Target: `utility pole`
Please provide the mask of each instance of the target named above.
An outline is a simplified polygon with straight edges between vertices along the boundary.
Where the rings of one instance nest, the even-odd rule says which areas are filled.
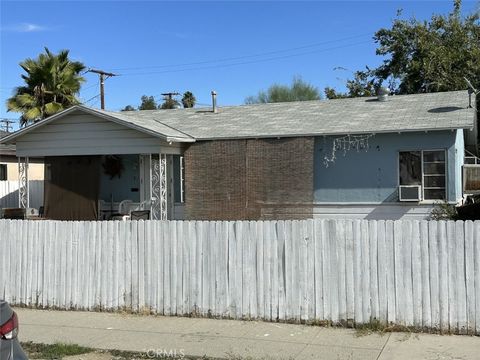
[[[162,93],[161,95],[165,97],[168,97],[169,100],[172,100],[173,98],[173,96],[177,96],[181,94],[177,92],[170,92],[168,93]]]
[[[12,124],[16,122],[17,121],[6,119],[2,119],[0,122],[2,124],[1,126],[8,134],[10,131],[10,124]]]
[[[100,91],[101,105],[101,109],[105,109],[104,89],[104,81],[109,78],[112,77],[117,76],[119,75],[107,72],[100,70],[94,69],[90,69],[86,72],[90,72],[95,73],[99,75],[100,85]]]
[[[161,108],[164,109],[175,108],[178,103],[178,102],[173,99],[173,96],[181,95],[177,92],[169,92],[167,93],[163,93],[160,95],[164,96],[164,104],[161,105]]]

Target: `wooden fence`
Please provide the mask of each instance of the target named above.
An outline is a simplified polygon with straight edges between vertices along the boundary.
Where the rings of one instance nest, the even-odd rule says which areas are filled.
[[[191,314],[235,318],[255,318],[277,321],[320,321],[364,323],[377,319],[383,322],[455,332],[480,334],[480,222],[322,220],[247,222],[184,222],[178,221],[86,222],[26,221],[0,220],[0,296],[13,303],[52,308],[106,310],[125,309],[171,315]]]
[[[0,181],[0,208],[15,208],[19,207],[19,195],[18,191],[19,187],[19,181]],[[44,188],[44,182],[41,180],[30,180],[29,185],[30,207],[34,208],[39,209],[40,206],[43,206]]]

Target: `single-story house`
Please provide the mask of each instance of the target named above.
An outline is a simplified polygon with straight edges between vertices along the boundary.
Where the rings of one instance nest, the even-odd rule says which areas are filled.
[[[0,217],[3,216],[3,209],[17,207],[19,203],[19,185],[28,183],[29,194],[28,201],[25,195],[20,202],[27,206],[38,209],[43,203],[43,187],[44,169],[43,158],[29,157],[27,166],[23,163],[19,163],[16,153],[15,145],[9,144],[0,144]],[[9,135],[9,133],[0,130],[0,139]]]
[[[15,145],[0,144],[0,181],[18,181],[19,177],[18,165],[18,161],[15,150]],[[31,180],[43,180],[44,174],[44,170],[43,163],[42,159],[30,158],[30,163],[28,177]],[[2,130],[0,130],[0,139],[9,135],[9,133]]]
[[[470,108],[467,91],[391,96],[384,101],[376,98],[360,98],[235,106],[204,109],[186,109],[114,112],[75,106],[20,130],[2,139],[0,143],[16,145],[16,154],[20,159],[42,156],[45,163],[45,216],[54,219],[92,219],[107,218],[111,212],[125,212],[124,207],[149,209],[153,219],[196,219],[203,220],[331,218],[403,219],[407,218],[426,219],[437,202],[445,201],[455,204],[462,200],[462,169],[466,147],[475,153],[478,148],[477,122],[475,110]]]

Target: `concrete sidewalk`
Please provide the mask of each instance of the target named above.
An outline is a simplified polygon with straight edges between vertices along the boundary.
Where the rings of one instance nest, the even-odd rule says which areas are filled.
[[[172,317],[162,317],[86,312],[34,310],[15,308],[19,316],[21,341],[31,341],[39,343],[53,343],[58,342],[73,343],[94,348],[141,352],[147,352],[149,355],[171,353],[229,359],[235,356],[242,358],[309,359],[435,359],[480,359],[480,337],[460,336],[443,336],[423,334],[389,333],[382,336],[377,334],[358,337],[355,330],[261,322]]]

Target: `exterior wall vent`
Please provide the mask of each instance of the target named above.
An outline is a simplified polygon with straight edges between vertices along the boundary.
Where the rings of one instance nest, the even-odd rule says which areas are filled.
[[[421,185],[400,185],[399,188],[399,201],[404,202],[416,202],[421,201]]]

